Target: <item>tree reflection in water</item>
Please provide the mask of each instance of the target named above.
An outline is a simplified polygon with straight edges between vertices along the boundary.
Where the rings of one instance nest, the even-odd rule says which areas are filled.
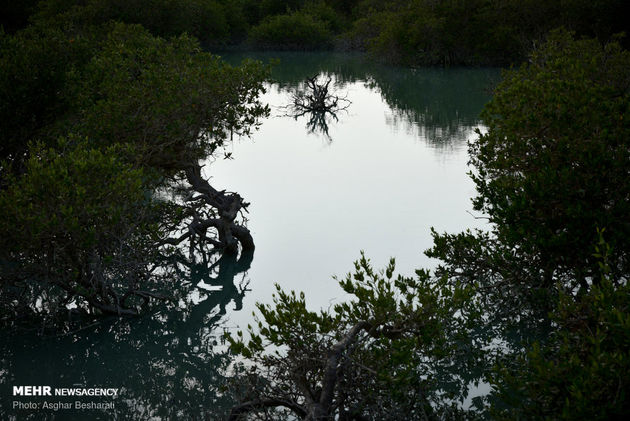
[[[30,332],[12,330],[3,332],[4,337],[11,339],[3,341],[0,368],[1,411],[4,419],[125,419],[222,419],[233,403],[220,392],[225,381],[222,374],[229,361],[221,342],[225,314],[230,303],[234,303],[234,310],[240,310],[247,288],[246,273],[253,259],[253,251],[236,256],[227,254],[198,256],[197,261],[179,258],[176,265],[170,265],[170,276],[178,298],[142,317],[73,321],[73,331],[38,336]],[[33,411],[12,409],[12,389],[13,385],[49,385],[53,387],[120,388],[119,396],[115,401],[115,410],[61,410],[57,412],[50,410]],[[16,399],[28,402],[58,401],[65,402],[112,402],[109,397],[89,397],[77,398],[52,396],[47,399],[43,397],[21,397]]]
[[[224,55],[231,63],[238,64],[245,56],[267,61],[279,59],[282,65],[273,67],[272,74],[276,81],[275,88],[279,93],[291,93],[302,88],[305,79],[317,72],[321,75],[334,75],[335,87],[341,88],[349,84],[359,82],[380,95],[392,112],[386,116],[386,124],[396,129],[404,130],[437,149],[448,149],[466,144],[468,138],[480,123],[479,113],[485,103],[490,100],[492,89],[500,78],[500,68],[423,68],[413,69],[382,65],[366,59],[362,54],[333,53],[263,52],[254,55],[247,53]]]
[[[331,90],[331,83],[333,79],[330,75],[315,76],[306,78],[304,82],[296,87],[291,94],[291,103],[281,108],[285,111],[284,116],[292,117],[296,120],[303,116],[308,116],[306,127],[309,133],[318,134],[322,134],[330,143],[332,139],[329,132],[329,124],[339,120],[337,114],[341,111],[347,110],[351,103],[346,96],[335,95]],[[320,78],[325,80],[320,82]]]

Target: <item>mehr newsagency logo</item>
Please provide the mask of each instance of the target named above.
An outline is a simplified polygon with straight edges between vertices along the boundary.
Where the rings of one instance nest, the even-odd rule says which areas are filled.
[[[50,386],[13,386],[13,396],[88,396],[92,397],[99,396],[117,397],[119,389],[115,388],[53,388]]]
[[[37,385],[21,385],[13,387],[12,393],[14,397],[12,405],[13,410],[47,410],[51,411],[70,410],[115,410],[115,401],[119,394],[119,388],[88,387],[56,387]],[[20,397],[26,397],[26,399],[20,399]]]

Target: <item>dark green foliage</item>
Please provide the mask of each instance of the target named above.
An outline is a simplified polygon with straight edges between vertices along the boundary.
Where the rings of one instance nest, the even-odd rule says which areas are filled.
[[[357,6],[358,13],[348,36],[354,46],[366,49],[379,59],[402,64],[497,64],[501,65],[518,62],[526,56],[534,44],[541,41],[550,30],[561,26],[578,31],[580,35],[597,36],[605,42],[615,33],[628,29],[628,24],[614,17],[627,14],[626,6],[620,0],[603,0],[597,3],[574,0],[566,2],[552,2],[537,0],[470,0],[437,2],[430,0],[411,0],[382,2],[365,0]]]
[[[498,240],[536,258],[544,286],[550,286],[558,279],[570,279],[583,286],[597,269],[591,245],[597,242],[596,228],[607,228],[607,240],[614,250],[611,259],[616,274],[629,274],[628,251],[630,247],[630,225],[626,217],[630,214],[630,186],[627,182],[630,134],[628,115],[630,104],[630,55],[614,43],[602,47],[594,40],[573,42],[568,33],[556,33],[531,58],[531,62],[518,70],[506,74],[493,99],[482,115],[490,130],[471,145],[472,160],[477,172],[473,177],[479,193],[474,208],[488,214],[495,225]]]
[[[294,403],[293,413],[306,420],[305,414],[320,414],[329,418],[396,420],[434,419],[439,416],[462,417],[465,413],[452,402],[466,393],[468,379],[460,369],[474,364],[481,355],[473,352],[462,354],[459,349],[468,342],[465,333],[471,330],[481,315],[471,296],[473,288],[447,285],[446,279],[432,279],[427,272],[419,271],[414,277],[394,276],[394,260],[382,271],[375,271],[367,259],[363,256],[355,265],[355,271],[339,283],[352,298],[328,311],[313,312],[307,309],[304,294],[288,293],[278,287],[273,306],[258,304],[261,318],[256,329],[250,327],[247,340],[241,331],[233,337],[228,336],[232,350],[257,364],[253,368],[237,367],[242,378],[236,378],[242,394],[251,402],[262,402],[282,399]],[[278,419],[287,417],[283,404],[265,409],[262,405],[242,406],[239,411]],[[331,383],[330,367],[336,374]],[[324,396],[328,393],[333,394],[328,402]],[[340,359],[335,362],[334,357],[338,351]]]
[[[597,249],[596,257],[600,260],[601,278],[597,285],[577,300],[566,294],[561,295],[551,317],[557,329],[543,343],[535,342],[528,351],[516,357],[516,361],[496,367],[490,378],[498,392],[493,398],[493,418],[510,420],[524,418],[573,420],[578,419],[606,420],[627,418],[630,413],[630,378],[626,375],[630,370],[630,288],[627,283],[614,281],[611,277],[611,269],[607,262],[610,247],[602,241]]]
[[[426,0],[414,0],[403,2],[389,2],[381,7],[368,6],[365,15],[355,21],[350,36],[354,43],[362,46],[376,58],[383,61],[406,64],[439,64],[443,65],[464,64],[507,63],[519,59],[524,51],[525,46],[519,44],[514,28],[506,26],[503,16],[496,18],[496,8],[491,8],[487,0],[472,0],[456,2],[434,2]]]
[[[0,258],[2,319],[22,318],[34,311],[45,317],[52,316],[71,300],[81,307],[85,301],[98,310],[115,309],[114,292],[98,290],[104,288],[121,293],[142,282],[147,289],[154,289],[143,278],[156,256],[155,241],[160,231],[155,222],[166,218],[167,208],[147,194],[151,180],[145,171],[135,168],[121,160],[122,149],[115,147],[100,150],[90,149],[85,141],[59,141],[60,150],[46,149],[36,146],[31,148],[24,176],[8,179],[8,187],[0,192]]]
[[[564,27],[583,35],[606,41],[615,33],[630,29],[624,17],[630,11],[624,0],[567,0],[562,2],[537,0],[471,0],[449,1],[417,0],[347,0],[343,1],[321,0],[126,0],[44,0],[35,8],[35,20],[52,22],[63,19],[78,27],[105,23],[110,20],[142,25],[156,36],[175,36],[185,32],[197,37],[206,48],[223,48],[240,44],[249,39],[256,48],[309,49],[331,48],[333,36],[337,38],[336,47],[343,49],[361,49],[370,51],[378,60],[401,64],[424,65],[490,64],[501,65],[519,62],[527,55],[535,43],[540,42],[553,28]],[[17,14],[24,15],[30,13],[28,8]],[[310,43],[309,36],[316,38]]]
[[[471,160],[475,167],[473,177],[479,194],[474,201],[475,208],[487,214],[493,224],[491,234],[445,235],[436,237],[435,247],[428,254],[443,260],[445,272],[468,282],[479,281],[500,287],[488,291],[498,293],[497,300],[512,288],[529,292],[523,296],[532,298],[552,293],[559,281],[567,288],[588,288],[598,270],[597,260],[592,256],[593,244],[597,243],[597,229],[606,228],[606,238],[612,249],[610,260],[615,278],[628,276],[629,225],[626,217],[630,212],[630,192],[627,180],[629,128],[627,117],[630,91],[630,55],[613,42],[605,47],[593,40],[575,41],[565,31],[554,34],[532,57],[530,63],[505,75],[483,115],[489,130],[470,145]]]
[[[63,122],[64,129],[85,135],[101,145],[124,143],[135,145],[138,163],[170,173],[184,168],[189,163],[203,158],[218,148],[230,133],[247,133],[254,125],[256,117],[264,113],[263,107],[253,101],[256,94],[262,90],[261,80],[266,76],[266,68],[252,62],[246,62],[239,68],[228,66],[217,57],[202,52],[195,40],[185,35],[168,41],[153,37],[141,27],[118,24],[113,27],[101,49],[80,72],[72,73],[69,92],[76,114]]]
[[[68,70],[79,67],[88,60],[97,42],[89,33],[73,34],[58,27],[38,25],[30,27],[14,36],[1,36],[0,59],[2,66],[0,73],[0,125],[2,129],[0,136],[0,155],[3,159],[15,163],[14,170],[19,171],[25,156],[28,140],[39,137],[43,129],[67,112],[69,104],[60,94],[65,90],[68,82]]]
[[[89,24],[65,17],[57,21],[40,18],[34,25],[12,36],[3,35],[0,89],[3,95],[0,107],[2,156],[0,168],[3,221],[0,249],[1,302],[6,311],[4,321],[10,321],[32,311],[44,315],[63,311],[68,303],[74,303],[79,309],[98,313],[135,314],[149,298],[164,298],[169,291],[159,286],[156,265],[168,263],[163,257],[178,253],[176,245],[188,238],[168,238],[187,229],[189,224],[209,219],[198,231],[203,234],[195,244],[202,249],[222,243],[232,228],[254,248],[248,231],[234,220],[239,209],[247,204],[236,194],[222,195],[201,179],[199,161],[212,153],[233,134],[248,134],[267,110],[257,99],[268,71],[262,65],[248,61],[238,68],[224,64],[219,58],[201,51],[198,41],[186,35],[167,40],[155,37],[141,26],[110,22]],[[181,180],[185,178],[207,194],[207,202],[184,203],[177,195],[192,196]],[[209,230],[219,227],[219,240],[210,239]],[[234,213],[216,210],[224,202]],[[238,247],[232,237],[230,247]],[[82,12],[78,7],[68,13]]]
[[[302,10],[318,19],[326,24],[329,29],[335,34],[342,32],[348,24],[344,16],[334,8],[335,4],[331,5],[322,0],[318,1],[313,1],[306,3]]]
[[[171,162],[151,162],[149,155],[142,159],[142,164],[172,170],[180,162],[210,153],[230,131],[246,131],[262,108],[248,108],[239,104],[252,99],[251,92],[259,92],[266,69],[251,62],[237,68],[226,65],[217,57],[202,52],[196,40],[184,35],[169,41],[154,37],[141,27],[113,23],[79,30],[63,29],[41,23],[15,35],[2,37],[2,60],[6,64],[0,73],[0,119],[3,127],[1,147],[2,157],[13,163],[14,170],[19,171],[21,161],[25,159],[27,140],[37,139],[53,146],[57,138],[69,132],[85,136],[101,144],[130,143],[143,148],[143,154],[156,156],[156,147],[162,157],[168,157]],[[210,128],[211,138],[200,133]],[[166,143],[170,146],[168,152],[163,149]]]
[[[255,48],[272,49],[304,49],[313,50],[330,48],[332,45],[332,34],[327,23],[305,12],[294,12],[290,14],[273,16],[265,19],[258,25],[252,28],[250,32],[250,41]]]
[[[285,14],[290,12],[299,10],[308,0],[260,0],[260,8],[262,16],[269,16]]]
[[[140,24],[156,35],[167,37],[188,33],[198,38],[205,45],[215,47],[243,39],[247,24],[240,3],[236,1],[198,0],[81,0],[72,1],[45,0],[39,6],[40,11],[37,16],[38,20],[51,21],[62,19],[70,21],[77,26],[101,25],[111,20],[131,24]]]
[[[628,277],[630,193],[628,179],[630,127],[627,121],[630,89],[630,55],[615,42],[604,46],[594,40],[574,40],[568,32],[554,32],[520,69],[508,71],[482,115],[489,129],[470,145],[471,158],[476,170],[473,176],[479,194],[473,203],[493,224],[488,232],[437,235],[429,255],[443,260],[436,273],[467,284],[475,285],[487,312],[490,326],[507,345],[505,354],[497,360],[499,368],[488,378],[494,388],[489,400],[494,415],[502,418],[601,419],[628,416],[628,382],[617,374],[629,370]]]

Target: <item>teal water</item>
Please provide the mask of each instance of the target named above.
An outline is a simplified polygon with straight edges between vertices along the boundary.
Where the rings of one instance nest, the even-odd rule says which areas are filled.
[[[140,319],[109,319],[85,325],[77,323],[75,329],[60,335],[41,327],[3,332],[0,385],[2,419],[219,419],[231,403],[222,393],[222,374],[228,359],[222,352],[221,333],[250,323],[256,301],[270,303],[274,282],[286,289],[303,290],[312,309],[326,307],[344,298],[332,275],[344,276],[362,249],[378,268],[395,255],[398,269],[404,273],[436,264],[422,254],[431,244],[430,228],[453,232],[483,226],[484,221],[473,217],[470,201],[475,189],[468,177],[466,142],[480,126],[478,115],[499,75],[497,69],[404,69],[368,64],[360,56],[302,53],[268,53],[255,55],[259,59],[280,58],[264,98],[273,111],[252,138],[237,139],[216,157],[207,161],[205,170],[215,187],[239,192],[251,204],[247,222],[256,242],[256,253],[236,259],[224,258],[180,266],[173,283],[183,290],[182,300],[160,306]],[[309,115],[295,118],[285,116],[292,93],[302,88],[305,78],[330,76],[332,92],[349,100],[349,108],[327,118],[327,131],[310,123]],[[11,388],[16,385],[48,385],[54,387],[120,388],[118,398],[13,397]],[[43,402],[75,402],[114,403],[114,409],[41,409]],[[36,410],[13,408],[15,402],[33,402],[41,407]],[[224,58],[236,64],[245,54],[233,54]],[[233,159],[220,159],[230,153]]]

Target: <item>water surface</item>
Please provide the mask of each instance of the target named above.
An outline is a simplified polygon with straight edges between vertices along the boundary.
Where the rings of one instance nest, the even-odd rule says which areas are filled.
[[[250,204],[248,219],[256,244],[255,254],[185,265],[174,275],[173,283],[184,290],[185,300],[156,308],[150,315],[137,319],[109,319],[62,334],[37,335],[37,330],[4,332],[0,370],[1,409],[6,418],[61,419],[134,419],[217,418],[230,403],[221,392],[221,369],[228,360],[220,352],[222,331],[251,323],[255,301],[270,303],[274,282],[286,289],[303,290],[312,309],[325,307],[344,298],[333,276],[347,273],[362,250],[380,268],[394,255],[399,270],[404,273],[436,264],[422,254],[431,244],[430,228],[453,232],[484,225],[470,214],[474,187],[467,175],[467,141],[480,126],[478,115],[499,72],[493,69],[403,69],[368,64],[358,56],[327,54],[265,53],[258,58],[280,57],[265,97],[273,112],[251,139],[236,139],[226,150],[234,159],[209,159],[204,169],[215,187],[239,192]],[[50,385],[54,387],[112,387],[121,389],[115,411],[33,411],[13,409],[12,385]],[[328,135],[307,126],[308,117],[288,118],[281,109],[308,76],[331,76],[335,91],[352,102],[348,108],[329,121]],[[238,63],[243,55],[230,55],[225,59]],[[46,399],[30,399],[39,403]]]
[[[478,116],[498,75],[497,69],[404,69],[368,64],[359,57],[322,54],[269,53],[260,57],[280,55],[280,63],[272,74],[279,81],[270,86],[264,98],[272,107],[272,116],[251,139],[238,139],[228,148],[233,160],[218,159],[207,166],[206,172],[217,186],[239,192],[250,202],[249,226],[256,241],[255,257],[248,275],[252,281],[252,290],[245,298],[245,312],[230,315],[231,325],[241,324],[249,320],[254,301],[270,302],[274,282],[285,288],[304,291],[313,310],[343,297],[332,275],[344,276],[363,250],[377,267],[382,267],[394,256],[400,272],[411,274],[415,269],[436,265],[422,253],[432,245],[430,230],[458,232],[468,228],[484,227],[484,220],[473,218],[470,199],[474,194],[474,186],[468,176],[467,140],[476,135],[474,129],[481,128]],[[320,132],[310,133],[307,116],[292,119],[280,108],[290,102],[290,95],[307,78],[318,74],[333,76],[335,92],[351,101],[349,108],[337,114],[338,122],[330,121],[327,136]],[[229,61],[238,62],[239,56],[228,56]]]

